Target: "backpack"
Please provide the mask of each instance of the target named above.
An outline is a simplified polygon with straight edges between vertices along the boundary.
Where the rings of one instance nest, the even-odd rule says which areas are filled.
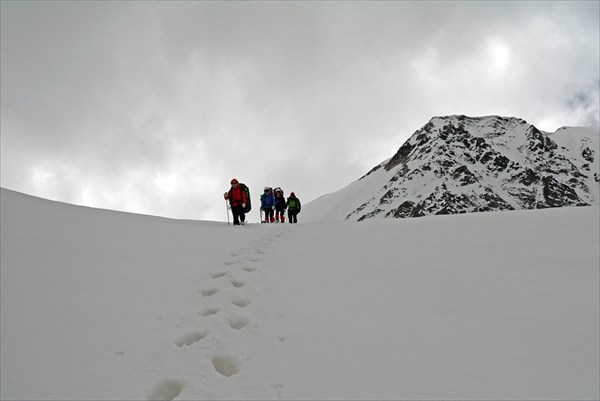
[[[299,198],[293,198],[289,197],[287,202],[288,206],[288,209],[300,212],[300,203],[298,199]]]
[[[251,199],[249,189],[245,184],[241,183],[240,182],[240,187],[244,192],[246,196],[246,205],[244,209],[244,213],[249,213],[251,210]]]

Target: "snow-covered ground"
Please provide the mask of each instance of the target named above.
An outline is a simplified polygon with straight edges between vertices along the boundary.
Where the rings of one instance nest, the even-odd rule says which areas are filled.
[[[291,225],[249,225],[237,228],[220,222],[180,221],[66,205],[1,189],[1,399],[421,399],[599,399],[599,207],[554,209],[369,221],[362,223],[314,223]]]

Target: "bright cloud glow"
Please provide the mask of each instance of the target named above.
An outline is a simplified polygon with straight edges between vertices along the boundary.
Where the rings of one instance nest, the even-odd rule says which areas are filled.
[[[490,70],[495,74],[503,74],[507,72],[510,64],[511,58],[511,53],[510,49],[504,41],[498,39],[494,39],[489,42],[487,47],[488,57],[490,65]]]

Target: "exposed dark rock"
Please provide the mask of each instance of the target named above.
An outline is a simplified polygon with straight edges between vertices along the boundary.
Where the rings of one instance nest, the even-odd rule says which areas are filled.
[[[594,151],[588,147],[587,147],[582,150],[582,155],[583,159],[591,163],[595,162],[594,161]]]
[[[539,151],[548,152],[557,149],[558,145],[547,136],[540,131],[535,127],[531,125],[528,136],[529,142],[528,150],[531,152]]]
[[[383,212],[383,210],[379,208],[375,209],[375,210],[360,217],[357,221],[363,221],[363,220],[371,218],[382,212]]]
[[[490,188],[486,188],[486,192],[479,197],[486,202],[486,207],[483,211],[493,211],[510,210],[514,210],[514,207],[497,194]]]
[[[461,182],[461,186],[467,185],[474,184],[478,182],[476,176],[469,170],[467,166],[463,165],[455,169],[452,173],[452,178],[457,181]]]
[[[421,217],[426,215],[423,212],[421,204],[416,204],[410,201],[404,201],[400,206],[393,210],[388,213],[387,216],[398,218]]]
[[[580,199],[575,190],[574,190],[569,186],[559,182],[553,177],[549,176],[542,177],[544,202],[537,206],[540,208],[549,207],[582,206],[587,206],[590,205],[581,199]]]
[[[539,182],[539,181],[541,177],[532,170],[528,168],[521,172],[515,175],[510,181],[517,182],[526,186],[529,186],[535,183]]]
[[[398,151],[386,165],[385,168],[388,171],[400,164],[404,163],[408,160],[408,156],[415,147],[408,142],[404,143]]]
[[[380,204],[384,204],[391,203],[391,200],[394,196],[394,191],[392,190],[388,190],[380,199]]]

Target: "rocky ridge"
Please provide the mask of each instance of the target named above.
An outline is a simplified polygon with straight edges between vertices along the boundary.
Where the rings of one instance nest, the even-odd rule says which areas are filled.
[[[364,176],[344,189],[316,200],[317,205],[332,202],[325,210],[347,209],[342,219],[357,221],[373,218],[399,218],[462,213],[575,206],[585,206],[597,202],[599,197],[598,128],[573,127],[560,129],[553,133],[545,133],[520,118],[494,116],[470,117],[460,115],[433,118],[409,138],[391,158],[376,166]],[[354,204],[340,201],[347,196],[355,197]]]

